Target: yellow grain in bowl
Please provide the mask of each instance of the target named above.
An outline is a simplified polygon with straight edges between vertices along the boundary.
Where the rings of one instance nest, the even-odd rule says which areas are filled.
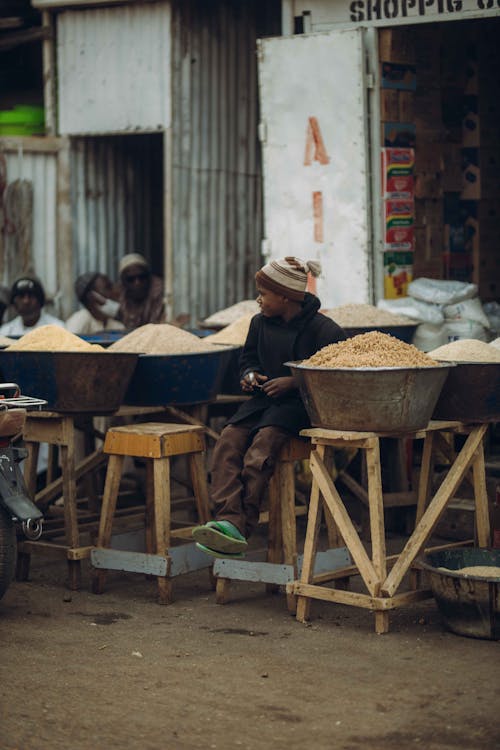
[[[434,367],[438,363],[412,345],[404,342],[388,334],[375,331],[358,335],[348,339],[322,348],[308,359],[302,361],[302,365],[313,367],[344,368]]]
[[[46,325],[35,329],[24,335],[16,342],[7,347],[6,351],[53,351],[76,352],[107,352],[104,348],[98,345],[90,343],[59,326],[51,325]]]

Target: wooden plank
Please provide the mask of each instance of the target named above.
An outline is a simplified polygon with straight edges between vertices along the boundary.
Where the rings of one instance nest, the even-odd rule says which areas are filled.
[[[115,511],[124,458],[121,456],[110,456],[106,475],[98,534],[97,546],[102,547],[108,547],[110,542],[114,515]]]
[[[345,470],[339,473],[338,479],[362,502],[367,506],[369,505],[369,501],[368,494],[364,487],[359,483],[349,474]]]
[[[322,428],[311,428],[300,431],[300,435],[311,438],[314,443],[332,440],[349,441],[353,440],[356,441],[377,437],[377,433],[371,432],[341,431]]]
[[[168,556],[168,550],[170,543],[170,459],[167,457],[153,460],[154,490],[155,547],[156,553],[161,556]],[[169,604],[172,599],[172,588],[171,581],[167,578],[159,576],[157,580],[158,585],[159,601],[162,604]]]
[[[385,492],[383,495],[383,500],[384,508],[401,507],[408,507],[415,506],[417,502],[417,493],[414,491],[401,491],[399,492]]]
[[[324,502],[328,505],[341,534],[350,552],[371,595],[374,596],[380,581],[376,571],[364,548],[346,509],[320,457],[313,451],[310,461],[311,470],[324,498]]]
[[[484,424],[476,427],[472,430],[460,452],[438,491],[432,500],[408,541],[397,562],[390,572],[382,586],[382,593],[388,596],[392,596],[415,558],[419,553],[439,520],[447,504],[458,487],[474,456],[476,451],[484,436],[488,425]]]
[[[285,585],[295,579],[294,567],[291,565],[262,562],[241,561],[222,559],[217,559],[214,564],[214,575],[233,580],[237,580],[251,582],[260,582],[278,585]]]
[[[386,611],[391,610],[403,605],[432,597],[432,592],[427,589],[405,592],[389,598],[379,597],[373,597],[366,594],[301,583],[296,581],[292,583],[287,587],[297,596],[304,596],[309,598],[341,604],[359,607],[375,611],[376,610]]]
[[[53,418],[37,418],[37,413],[33,412],[27,416],[25,426],[23,432],[23,439],[27,442],[41,442],[56,445],[63,445],[66,441],[66,435],[64,429],[64,421],[61,417]]]
[[[111,549],[107,549],[96,547],[91,550],[90,559],[94,568],[106,570],[114,570],[146,574],[146,575],[163,576],[167,574],[167,558],[158,555]]]
[[[89,559],[92,549],[94,549],[93,545],[89,545],[76,548],[67,548],[67,556],[68,560],[76,560]]]

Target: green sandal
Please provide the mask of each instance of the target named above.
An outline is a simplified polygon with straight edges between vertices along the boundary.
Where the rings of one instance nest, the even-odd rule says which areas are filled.
[[[248,544],[245,538],[233,524],[228,521],[210,521],[205,524],[194,528],[192,534],[195,541],[207,547],[215,552],[234,554],[246,551]]]
[[[244,558],[244,552],[232,553],[224,553],[210,548],[196,541],[196,547],[205,553],[213,557],[219,558],[230,559],[240,559]]]

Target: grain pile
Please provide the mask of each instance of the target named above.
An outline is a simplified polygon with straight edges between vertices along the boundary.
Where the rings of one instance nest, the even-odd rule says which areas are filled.
[[[246,340],[251,321],[255,314],[251,313],[240,318],[216,333],[207,338],[208,342],[212,344],[219,344],[243,346]]]
[[[494,340],[490,342],[490,346],[492,346],[498,349],[500,349],[500,337],[499,337]]]
[[[405,316],[395,314],[368,304],[347,304],[328,309],[322,310],[323,314],[331,318],[341,326],[347,328],[370,327],[383,326],[383,327],[415,324],[415,321]]]
[[[373,368],[406,367],[429,367],[437,365],[435,361],[412,345],[405,343],[394,337],[380,332],[375,331],[355,336],[342,342],[329,345],[321,349],[308,359],[303,361],[303,365],[314,367],[343,368],[356,368],[369,367]]]
[[[203,325],[207,327],[218,327],[227,326],[244,316],[249,314],[253,315],[259,312],[260,310],[259,306],[255,299],[247,299],[239,302],[227,308],[221,310],[214,313],[203,321]]]
[[[462,339],[446,344],[435,349],[428,353],[437,360],[464,362],[481,362],[485,363],[494,362],[500,363],[500,350],[490,344],[485,343],[476,339]]]
[[[211,352],[215,351],[215,346],[207,343],[206,338],[202,339],[193,334],[178,327],[166,323],[164,324],[147,324],[138,328],[112,344],[108,350],[112,352],[125,352],[154,355],[168,355],[205,352]]]
[[[24,335],[17,341],[10,345],[6,351],[38,351],[91,352],[100,352],[104,353],[107,351],[102,347],[88,342],[59,326],[51,325],[46,325],[35,329]]]
[[[500,578],[500,566],[481,565],[476,566],[469,566],[453,570],[443,567],[436,568],[446,573],[457,573],[463,575],[478,576],[492,578]]]

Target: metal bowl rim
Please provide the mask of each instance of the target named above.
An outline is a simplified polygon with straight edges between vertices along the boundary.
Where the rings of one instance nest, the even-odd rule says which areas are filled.
[[[476,361],[454,360],[449,362],[450,364],[457,365],[479,365],[483,367],[486,365],[500,366],[500,361],[496,362],[488,361],[490,362],[484,361]],[[442,364],[446,363],[448,360],[442,360],[436,357],[436,361]]]
[[[142,353],[134,355],[143,358],[148,357],[153,358],[164,358],[183,357],[181,358],[196,356],[214,355],[227,352],[241,348],[239,345],[220,345],[225,348],[218,349],[213,344],[214,350],[194,352],[162,354],[150,354]],[[122,352],[115,352],[111,351],[110,353],[120,354]]]
[[[419,565],[429,572],[434,573],[442,577],[446,577],[450,576],[457,579],[478,580],[489,582],[500,582],[500,576],[483,576],[471,574],[463,574],[456,571],[446,569],[446,570],[441,569],[434,566],[429,563],[425,562],[425,559],[419,557],[418,561]],[[483,550],[489,552],[497,552],[499,551],[492,548],[480,548]],[[472,548],[455,548],[456,552],[461,549],[468,550]]]
[[[3,354],[12,355],[20,356],[19,355],[45,354],[69,356],[81,355],[84,356],[100,356],[103,354],[114,354],[138,357],[138,353],[128,352],[110,352],[108,348],[103,347],[103,351],[96,351],[74,350],[76,351],[60,350],[13,350],[9,351],[8,348],[3,350]]]
[[[358,372],[411,371],[429,371],[445,369],[447,367],[454,367],[456,363],[441,362],[436,365],[421,367],[336,367],[314,366],[303,365],[293,361],[283,363],[286,366],[310,372],[318,371],[333,372]]]

